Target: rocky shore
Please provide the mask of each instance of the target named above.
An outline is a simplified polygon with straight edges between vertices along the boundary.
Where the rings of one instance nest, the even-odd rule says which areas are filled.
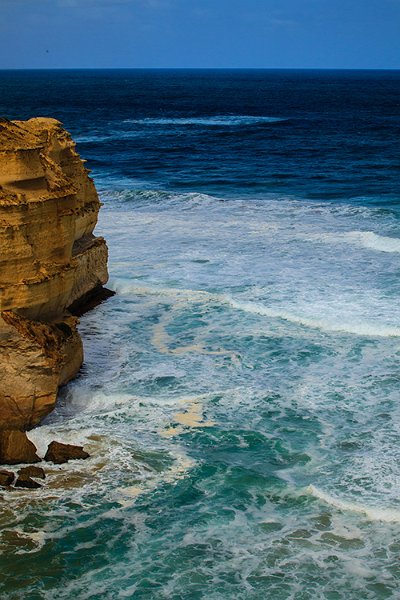
[[[54,408],[59,387],[65,384],[78,373],[83,361],[82,341],[77,330],[78,316],[111,294],[103,287],[107,280],[107,247],[104,239],[93,234],[97,221],[100,203],[93,181],[75,149],[75,143],[57,120],[46,118],[36,118],[26,121],[0,121],[0,464],[32,463],[38,460],[34,446],[24,433],[35,426]],[[3,475],[4,481],[10,481],[11,475]]]

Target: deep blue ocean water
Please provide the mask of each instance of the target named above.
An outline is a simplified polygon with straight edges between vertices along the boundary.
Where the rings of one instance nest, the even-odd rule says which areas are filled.
[[[30,435],[42,452],[51,438],[85,444],[92,456],[89,461],[51,468],[47,485],[35,495],[18,490],[0,493],[0,593],[2,598],[57,599],[121,598],[188,600],[347,600],[399,598],[400,566],[400,317],[400,71],[117,71],[0,71],[0,116],[23,119],[38,115],[58,118],[73,135],[97,185],[104,204],[97,231],[108,239],[110,254],[110,286],[119,294],[80,320],[87,355],[81,375],[62,391],[57,410]]]

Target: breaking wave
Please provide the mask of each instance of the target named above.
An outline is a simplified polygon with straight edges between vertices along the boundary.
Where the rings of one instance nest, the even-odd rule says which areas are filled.
[[[154,125],[201,126],[241,126],[283,122],[289,119],[276,117],[262,116],[238,115],[217,115],[219,116],[197,117],[184,118],[186,117],[172,118],[168,117],[160,118],[127,119],[123,122],[141,125]]]
[[[350,242],[354,242],[364,247],[383,252],[400,252],[400,239],[386,236],[382,236],[370,231],[353,231],[344,235]]]
[[[369,520],[376,521],[381,521],[391,523],[400,523],[400,511],[395,509],[375,507],[371,507],[361,504],[336,498],[312,485],[310,485],[306,488],[306,492],[316,498],[340,510],[358,513],[366,516]]]
[[[366,322],[352,323],[348,323],[341,321],[330,321],[299,316],[282,309],[277,309],[269,308],[257,303],[238,301],[231,299],[229,301],[232,307],[242,311],[272,318],[277,318],[307,327],[319,329],[324,331],[340,333],[347,333],[362,336],[391,337],[400,337],[400,328],[383,325],[375,325]]]

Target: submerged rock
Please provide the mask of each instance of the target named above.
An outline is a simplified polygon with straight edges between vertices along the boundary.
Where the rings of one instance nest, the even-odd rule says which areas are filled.
[[[22,477],[31,477],[43,479],[46,477],[45,472],[41,467],[33,466],[27,466],[29,467],[25,467],[21,468],[18,472],[18,476],[21,478]]]
[[[3,487],[9,487],[13,482],[15,478],[15,474],[9,471],[4,470],[0,470],[0,486]]]
[[[36,447],[28,438],[25,432],[12,430],[13,431],[0,430],[0,464],[5,464],[34,463],[42,461],[36,453]]]
[[[69,444],[65,444],[55,441],[54,441],[49,444],[44,460],[52,462],[56,464],[62,464],[70,460],[81,459],[87,459],[90,455],[85,451],[84,451],[82,446],[71,445]]]

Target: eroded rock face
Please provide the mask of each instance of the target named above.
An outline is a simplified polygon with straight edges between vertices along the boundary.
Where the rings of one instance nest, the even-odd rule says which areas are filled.
[[[28,438],[25,432],[16,430],[0,430],[0,464],[6,464],[10,465],[24,463],[33,463],[40,462],[41,459],[36,455],[36,447]]]
[[[13,482],[15,478],[15,474],[11,472],[6,470],[0,470],[0,487],[10,487]]]
[[[55,119],[36,118],[25,121],[0,120],[0,430],[29,430],[54,408],[59,387],[76,375],[83,361],[82,343],[76,328],[78,321],[67,309],[101,289],[108,279],[107,266],[107,247],[104,239],[93,235],[100,204],[93,182],[76,151],[74,141]]]

